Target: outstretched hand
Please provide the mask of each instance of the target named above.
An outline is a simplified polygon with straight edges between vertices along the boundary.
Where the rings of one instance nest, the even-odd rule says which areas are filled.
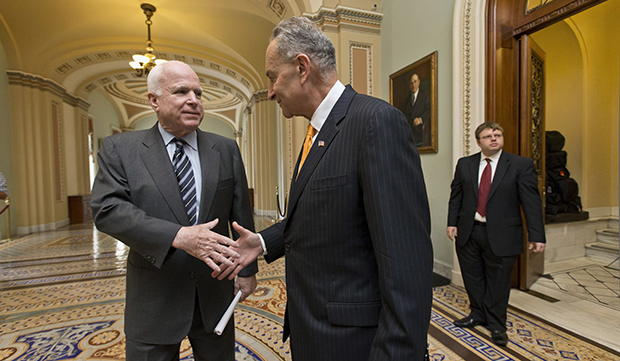
[[[203,261],[216,272],[220,272],[224,269],[235,266],[233,259],[239,258],[239,254],[235,251],[238,247],[238,244],[229,238],[210,230],[217,225],[219,220],[216,219],[208,223],[187,227],[182,227],[178,232],[172,244],[173,247],[183,250],[194,257]]]
[[[248,230],[239,225],[237,222],[233,222],[233,228],[237,231],[240,236],[236,243],[238,247],[237,250],[240,256],[234,259],[234,263],[231,265],[227,263],[220,265],[221,271],[216,270],[212,273],[212,277],[221,280],[227,277],[231,280],[246,266],[257,258],[263,251],[259,235]]]

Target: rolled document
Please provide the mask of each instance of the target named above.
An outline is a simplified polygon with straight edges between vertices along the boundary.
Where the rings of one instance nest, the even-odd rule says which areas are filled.
[[[214,330],[214,331],[218,336],[221,335],[224,329],[228,323],[234,311],[234,309],[238,303],[240,299],[242,292],[238,291],[237,295],[234,298]]]

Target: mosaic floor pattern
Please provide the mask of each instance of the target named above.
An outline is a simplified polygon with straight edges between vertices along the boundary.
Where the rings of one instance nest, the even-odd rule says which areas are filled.
[[[0,361],[124,360],[125,340],[123,330],[123,319],[125,290],[124,267],[127,255],[126,247],[113,239],[98,232],[88,225],[55,231],[34,234],[0,245]],[[494,345],[487,328],[461,329],[453,326],[452,321],[469,313],[467,297],[461,288],[449,285],[434,288],[434,300],[429,336],[431,360],[587,360],[620,360],[620,354],[558,328],[515,309],[510,309],[508,320],[509,346],[501,348]],[[288,343],[283,343],[281,334],[286,298],[286,288],[284,276],[284,259],[270,264],[261,261],[258,287],[254,294],[235,309],[236,343],[236,361],[282,361],[291,359]],[[193,360],[190,343],[185,341],[181,348],[181,360]],[[263,220],[265,226],[270,222]]]

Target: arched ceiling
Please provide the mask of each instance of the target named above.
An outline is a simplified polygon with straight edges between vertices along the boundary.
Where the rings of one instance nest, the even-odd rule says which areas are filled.
[[[316,11],[321,5],[315,0],[114,0],[98,0],[26,1],[0,0],[0,39],[7,55],[9,69],[39,76],[53,80],[73,95],[87,99],[91,91],[100,90],[120,109],[126,123],[131,124],[136,115],[149,108],[146,102],[145,77],[138,77],[128,64],[133,54],[145,52],[147,34],[146,18],[139,4],[147,2],[158,8],[152,18],[151,33],[154,51],[158,58],[185,61],[198,73],[205,92],[205,109],[213,111],[236,108],[241,109],[255,92],[266,87],[264,72],[264,54],[272,28],[282,19],[308,12]]]

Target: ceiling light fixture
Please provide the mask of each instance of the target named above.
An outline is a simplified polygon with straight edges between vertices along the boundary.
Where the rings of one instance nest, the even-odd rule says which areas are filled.
[[[148,36],[146,49],[146,53],[144,55],[138,54],[133,55],[133,61],[129,62],[129,65],[136,70],[138,76],[147,75],[155,66],[167,61],[163,59],[157,59],[153,52],[153,43],[151,39],[151,25],[152,23],[151,18],[156,10],[155,6],[143,2],[140,7],[142,8],[146,17],[147,32]]]

